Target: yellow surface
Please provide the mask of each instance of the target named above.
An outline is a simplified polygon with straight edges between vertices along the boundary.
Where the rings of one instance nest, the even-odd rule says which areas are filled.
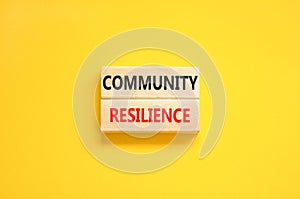
[[[296,1],[184,1],[179,3],[174,1],[81,1],[1,1],[0,6],[0,84],[1,98],[0,153],[1,157],[0,172],[0,198],[121,198],[283,198],[300,198],[300,143],[300,118],[299,47],[300,43],[299,12],[300,4]],[[94,47],[112,35],[126,30],[147,26],[168,28],[181,32],[194,39],[205,48],[217,65],[223,78],[227,97],[227,112],[225,124],[221,138],[211,154],[203,160],[198,159],[199,150],[209,123],[210,106],[206,86],[202,84],[201,103],[201,132],[185,155],[172,165],[162,170],[147,174],[133,174],[121,173],[106,167],[94,159],[85,149],[81,143],[75,129],[72,112],[72,94],[74,80],[82,62]],[[119,64],[144,64],[155,62],[172,65],[181,65],[183,61],[160,52],[143,52],[144,56],[127,55]],[[140,144],[131,150],[137,150],[145,145]]]

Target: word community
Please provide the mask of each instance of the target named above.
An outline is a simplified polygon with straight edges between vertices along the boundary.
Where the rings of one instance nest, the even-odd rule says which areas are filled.
[[[113,89],[118,90],[124,89],[125,90],[153,90],[151,89],[158,90],[185,90],[190,87],[193,91],[195,88],[195,86],[198,79],[198,76],[178,76],[174,75],[170,76],[164,75],[166,76],[150,76],[152,75],[146,76],[141,75],[139,76],[135,75],[131,76],[126,76],[128,75],[123,76],[117,75],[112,77],[111,75],[107,75],[103,77],[103,82],[102,82],[104,89],[109,90]]]

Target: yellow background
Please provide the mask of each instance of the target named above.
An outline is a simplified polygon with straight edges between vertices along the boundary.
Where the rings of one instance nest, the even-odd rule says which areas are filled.
[[[168,0],[164,1],[81,1],[2,1],[0,5],[0,93],[1,122],[0,129],[0,198],[150,198],[300,198],[300,163],[299,124],[300,104],[299,62],[300,27],[299,1],[281,1],[187,1],[177,2]],[[74,81],[81,64],[91,50],[97,45],[114,34],[131,29],[148,26],[168,28],[181,32],[192,38],[205,48],[218,67],[223,79],[227,97],[227,111],[225,124],[221,138],[211,154],[203,160],[198,159],[199,150],[209,121],[209,97],[202,83],[201,106],[201,131],[188,151],[177,161],[167,168],[148,174],[129,174],[116,171],[106,167],[94,159],[81,144],[74,125],[72,111],[72,94]],[[119,60],[118,64],[143,63],[151,61],[150,57],[165,64],[181,65],[182,61],[163,53],[151,52],[144,52],[144,56],[132,56]],[[135,150],[144,150],[143,145],[139,145]]]

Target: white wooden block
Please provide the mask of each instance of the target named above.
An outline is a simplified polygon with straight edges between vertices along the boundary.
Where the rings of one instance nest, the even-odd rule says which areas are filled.
[[[159,98],[170,99],[198,99],[200,92],[200,75],[198,69],[195,67],[177,67],[155,66],[137,66],[131,67],[111,66],[109,67],[102,67],[101,80],[101,98],[112,99],[110,98],[126,99],[130,98],[135,99],[155,99]]]
[[[132,99],[128,100],[120,99],[101,99],[101,131],[106,132],[134,132],[138,133],[149,132],[183,132],[196,133],[199,131],[200,113],[199,100],[179,99],[167,99],[169,100],[161,99]]]

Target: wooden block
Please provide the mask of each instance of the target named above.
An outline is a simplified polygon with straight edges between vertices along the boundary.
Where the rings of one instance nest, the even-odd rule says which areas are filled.
[[[198,69],[195,67],[173,67],[151,66],[119,67],[111,66],[113,67],[102,67],[101,80],[101,98],[109,99],[113,98],[122,99],[126,99],[130,98],[135,99],[155,99],[159,98],[170,99],[198,99],[200,92],[200,75]]]
[[[128,100],[120,99],[101,99],[101,131],[106,132],[135,132],[139,133],[148,132],[182,132],[197,133],[199,130],[199,123],[200,111],[199,100],[179,99],[181,100],[171,99],[166,100],[162,99],[132,99]]]

